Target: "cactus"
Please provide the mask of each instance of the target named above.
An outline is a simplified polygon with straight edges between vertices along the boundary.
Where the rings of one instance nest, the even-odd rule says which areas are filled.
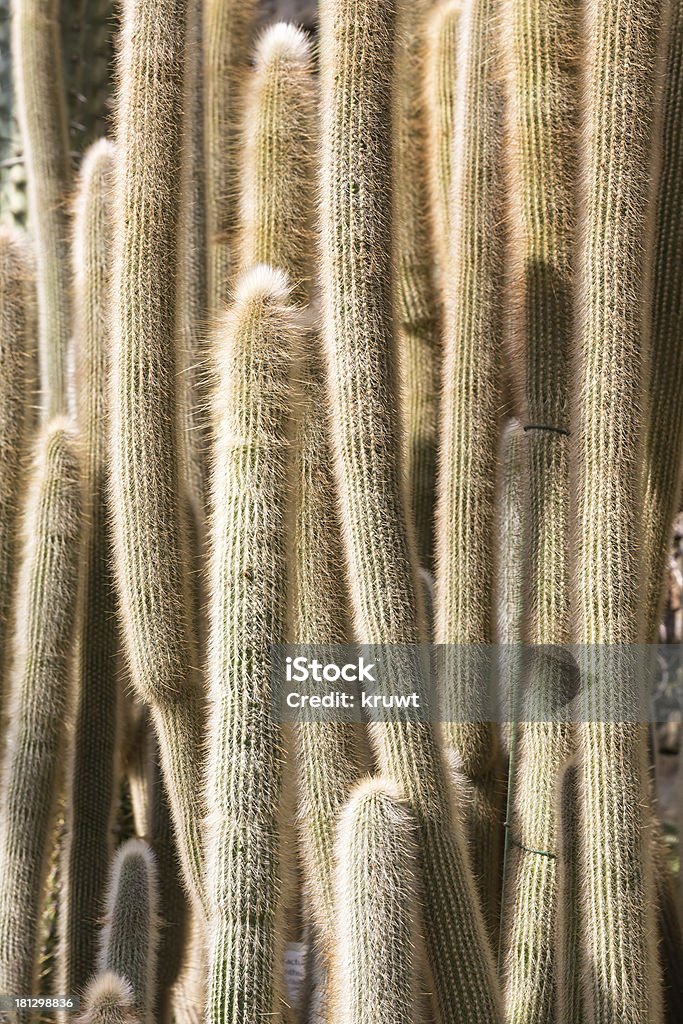
[[[207,194],[208,272],[209,311],[216,316],[223,310],[229,292],[230,276],[234,269],[234,256],[232,252],[237,217],[236,160],[241,109],[240,88],[245,74],[251,25],[256,9],[255,0],[205,0],[203,26],[204,58],[204,121]]]
[[[82,1012],[76,1019],[76,1024],[143,1024],[134,1009],[132,988],[127,980],[110,971],[106,971],[99,974],[90,982],[84,995]]]
[[[300,317],[290,302],[285,275],[266,266],[258,266],[241,277],[234,304],[216,330],[216,364],[220,377],[217,398],[213,485],[213,519],[211,533],[209,671],[211,699],[208,781],[207,877],[209,965],[208,1021],[253,1024],[279,1009],[276,936],[278,912],[282,736],[271,716],[269,667],[271,645],[287,639],[286,583],[289,548],[288,508],[290,427],[288,410],[293,359],[301,337]]]
[[[682,464],[678,456],[683,440],[683,403],[679,400],[683,383],[683,361],[680,356],[682,335],[683,295],[680,255],[683,245],[683,128],[679,100],[683,79],[683,8],[679,0],[673,2],[669,41],[665,64],[665,93],[663,102],[661,168],[655,215],[655,236],[650,365],[650,413],[646,426],[645,451],[645,563],[648,567],[645,641],[649,643],[657,642],[662,604],[665,556],[670,540],[671,524],[680,502]]]
[[[454,647],[448,651],[442,683],[442,703],[447,741],[459,755],[465,786],[471,793],[469,825],[474,867],[479,879],[484,909],[492,932],[498,924],[502,791],[498,774],[498,727],[493,723],[468,721],[468,707],[480,709],[479,692],[486,693],[486,682],[462,645],[483,645],[494,641],[493,591],[495,464],[500,432],[502,313],[501,299],[503,247],[501,227],[502,214],[500,85],[496,78],[497,0],[474,0],[463,12],[454,139],[460,156],[453,180],[453,243],[450,282],[446,295],[440,461],[438,475],[435,642]]]
[[[111,269],[107,246],[113,226],[112,189],[114,157],[113,145],[103,139],[89,150],[84,161],[76,199],[74,225],[74,296],[77,373],[77,409],[83,452],[84,505],[86,528],[82,638],[79,653],[74,740],[70,773],[64,877],[65,888],[62,921],[62,992],[80,993],[94,971],[96,953],[97,923],[106,889],[111,848],[111,831],[117,788],[118,679],[117,662],[118,640],[111,561],[111,538],[106,505],[107,489],[109,330],[109,291],[111,284]]]
[[[322,109],[321,256],[323,322],[340,511],[357,640],[377,644],[413,644],[425,638],[412,540],[405,516],[398,455],[400,428],[396,414],[391,282],[391,202],[385,186],[391,159],[391,93],[396,25],[394,4],[375,5],[341,0],[324,0],[320,8]],[[370,727],[380,769],[401,787],[418,822],[422,859],[427,955],[434,978],[436,1000],[445,1019],[495,1021],[498,1016],[497,981],[462,837],[451,810],[449,785],[433,727],[391,722]],[[356,67],[352,56],[360,51],[365,57]]]
[[[415,0],[400,7],[399,34],[401,42],[396,71],[395,207],[396,315],[402,376],[403,414],[410,495],[420,564],[429,571],[433,571],[435,477],[441,337],[440,311],[434,271],[434,256],[428,211],[429,206],[427,118],[422,86],[426,14],[432,0]]]
[[[413,1024],[417,1007],[416,965],[418,892],[415,865],[415,824],[409,810],[392,784],[380,778],[364,780],[352,793],[340,816],[338,830],[335,884],[338,912],[334,982],[336,993],[335,1019],[341,1024],[375,1024],[378,1020],[391,1024]]]
[[[642,642],[645,631],[641,547],[632,540],[641,536],[643,519],[642,452],[643,421],[642,405],[649,308],[649,192],[659,97],[659,46],[665,6],[660,1],[618,3],[589,4],[587,65],[589,113],[579,269],[580,305],[577,319],[579,412],[577,417],[576,642],[601,647],[592,654],[582,707],[579,817],[582,835],[581,904],[590,909],[583,924],[583,993],[586,1011],[597,1024],[618,1020],[630,1024],[661,1019],[661,984],[654,915],[655,892],[648,829],[647,730],[643,725],[622,722],[620,698],[636,686],[626,652],[619,658],[620,684],[616,691],[602,647],[622,653],[624,646]]]
[[[23,475],[22,457],[26,450],[29,424],[27,393],[30,387],[30,355],[33,320],[32,274],[26,242],[20,234],[2,227],[0,231],[0,735],[3,731],[5,678],[9,657],[11,610],[17,564],[17,523]]]
[[[17,627],[10,695],[10,727],[5,750],[0,801],[0,872],[4,882],[0,891],[0,991],[9,994],[31,994],[34,990],[41,903],[56,809],[60,767],[70,713],[74,667],[73,653],[78,619],[81,518],[81,487],[75,441],[65,421],[56,419],[39,439],[25,511],[25,538],[19,580],[16,616]],[[31,1011],[20,1011],[19,1020],[27,1020]]]
[[[542,1024],[555,1013],[564,1020],[564,1009],[556,1006],[554,973],[563,970],[567,953],[558,941],[556,914],[558,899],[558,789],[560,773],[574,746],[570,724],[551,721],[567,679],[567,663],[548,646],[565,644],[570,640],[568,533],[569,524],[570,362],[574,326],[571,299],[576,212],[575,205],[579,82],[577,65],[580,25],[578,0],[545,0],[532,6],[518,0],[507,0],[505,15],[508,39],[510,130],[508,167],[513,181],[511,227],[517,246],[509,271],[511,342],[518,356],[513,362],[524,424],[528,481],[528,552],[523,571],[528,598],[523,625],[523,642],[542,646],[529,670],[520,710],[523,721],[513,781],[514,799],[509,820],[512,841],[510,869],[504,882],[507,907],[505,1000],[507,1021]]]
[[[458,29],[461,15],[461,0],[446,0],[433,6],[428,19],[425,35],[424,78],[424,105],[427,116],[427,167],[430,202],[429,206],[437,279],[442,297],[447,280],[446,270],[450,262],[451,189],[453,176],[453,135],[455,114]]]
[[[128,840],[118,849],[112,863],[110,884],[106,907],[105,923],[102,931],[99,958],[100,972],[110,971],[125,979],[131,986],[134,1008],[141,1021],[150,1022],[154,1019],[156,964],[159,935],[158,902],[158,886],[156,860],[148,844],[138,838]]]
[[[193,899],[201,906],[203,895],[203,864],[201,831],[203,775],[200,756],[204,716],[202,687],[197,669],[188,564],[188,549],[182,505],[177,441],[174,338],[175,274],[174,262],[180,181],[179,137],[181,118],[183,41],[186,0],[164,0],[152,7],[129,0],[124,6],[122,36],[119,59],[118,154],[114,200],[117,213],[113,244],[113,288],[111,410],[112,421],[111,506],[114,527],[116,579],[131,679],[139,697],[150,705],[159,741],[162,762],[184,875]]]
[[[179,399],[181,408],[182,436],[186,483],[198,535],[198,545],[201,549],[204,540],[208,482],[208,452],[210,447],[208,350],[206,322],[208,311],[208,294],[206,280],[207,243],[206,236],[206,191],[203,172],[203,154],[202,0],[188,0],[184,63],[183,132],[181,167],[182,183],[179,214],[176,313],[177,346],[180,354],[181,374]]]
[[[65,203],[70,181],[69,149],[58,25],[58,0],[15,0],[13,8],[12,51],[17,113],[26,165],[30,221],[35,244],[39,325],[38,344],[43,413],[46,420],[66,412],[66,358],[70,329],[69,238]]]

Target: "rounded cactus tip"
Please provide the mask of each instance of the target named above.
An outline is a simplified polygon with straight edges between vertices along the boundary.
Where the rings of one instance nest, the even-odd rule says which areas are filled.
[[[116,147],[113,140],[106,137],[102,137],[91,144],[84,153],[81,167],[84,177],[86,167],[97,163],[103,159],[110,160],[115,152]]]
[[[133,1024],[137,1019],[134,1009],[133,991],[129,981],[112,971],[103,971],[96,975],[89,983],[83,995],[83,1008],[76,1024],[114,1024],[118,1022],[125,1024]]]
[[[136,860],[144,862],[144,866],[154,878],[156,874],[156,858],[149,844],[142,839],[134,837],[129,839],[118,848],[114,856],[112,864],[112,879],[115,887],[124,865]]]
[[[255,56],[255,62],[257,66],[267,64],[275,60],[280,60],[304,63],[311,58],[311,45],[309,37],[306,32],[291,23],[279,22],[267,28],[260,37],[256,45]]]
[[[235,292],[235,301],[236,305],[254,301],[273,302],[285,302],[290,295],[291,287],[287,274],[283,271],[266,264],[259,264],[244,272],[239,279]]]
[[[370,776],[360,781],[351,791],[348,801],[342,814],[348,818],[354,818],[370,806],[377,807],[386,807],[387,811],[398,806],[402,808],[407,805],[399,788],[393,781],[381,776]]]

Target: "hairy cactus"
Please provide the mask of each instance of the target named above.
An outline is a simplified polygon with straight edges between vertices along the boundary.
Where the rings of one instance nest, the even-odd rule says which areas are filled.
[[[422,86],[426,16],[431,0],[414,0],[399,7],[399,37],[401,41],[396,71],[395,207],[396,313],[402,382],[403,412],[409,488],[420,564],[430,572],[433,568],[435,474],[441,339],[440,310],[435,280],[434,257],[428,212],[429,200],[427,145],[427,115]]]
[[[198,550],[203,546],[207,510],[210,437],[209,410],[209,356],[207,338],[208,292],[206,280],[207,245],[206,232],[206,187],[204,177],[203,87],[202,66],[202,0],[188,0],[183,79],[183,130],[181,164],[181,190],[178,233],[178,256],[176,278],[176,329],[181,375],[179,389],[186,488],[190,499],[197,532]]]
[[[27,244],[24,237],[3,227],[0,231],[0,735],[2,730],[4,683],[9,657],[10,633],[10,616],[17,566],[17,524],[23,476],[22,458],[26,449],[29,424],[30,358],[33,322],[33,282]]]
[[[62,72],[58,18],[58,0],[14,0],[12,38],[14,85],[28,184],[29,212],[35,244],[39,322],[38,345],[43,412],[46,419],[66,411],[66,358],[70,332],[69,238],[65,204],[70,178],[69,148]]]
[[[17,625],[10,697],[10,728],[5,748],[0,799],[0,875],[4,881],[0,891],[0,992],[10,994],[31,994],[34,990],[41,905],[57,802],[60,769],[71,706],[78,607],[81,524],[81,485],[74,439],[67,425],[59,418],[52,422],[39,441],[25,511],[26,534],[20,571],[16,618]],[[28,1019],[30,1011],[20,1011],[20,1020]]]
[[[451,258],[450,228],[451,212],[451,190],[453,175],[453,138],[456,96],[458,31],[462,7],[461,0],[446,0],[434,6],[430,12],[425,33],[424,80],[424,103],[427,119],[427,167],[430,202],[429,208],[436,261],[437,280],[442,296],[447,280],[447,271]]]
[[[636,686],[626,652],[620,660],[619,687],[615,686],[602,646],[642,643],[645,628],[640,537],[643,523],[642,446],[642,400],[650,297],[648,269],[648,209],[659,87],[658,51],[665,5],[659,1],[617,3],[609,1],[588,6],[587,96],[590,104],[579,261],[581,303],[577,319],[579,412],[577,418],[576,641],[595,646],[583,683],[579,810],[582,838],[581,905],[590,908],[582,927],[585,1010],[597,1024],[618,1020],[633,1024],[660,1019],[661,987],[654,915],[655,892],[648,827],[647,728],[623,722],[619,702]]]
[[[447,653],[441,695],[447,741],[459,756],[466,789],[471,789],[469,824],[474,868],[479,878],[485,912],[492,931],[497,926],[501,844],[500,809],[502,794],[498,773],[498,728],[492,723],[467,721],[467,708],[477,707],[478,694],[486,692],[486,680],[470,662],[463,645],[482,645],[494,641],[493,599],[495,462],[500,432],[502,312],[500,297],[503,278],[501,105],[500,85],[496,78],[497,0],[472,0],[463,14],[454,140],[459,156],[453,180],[453,245],[446,297],[441,433],[442,442],[438,481],[435,640],[454,649]]]
[[[282,792],[282,735],[270,709],[270,646],[287,638],[286,579],[290,546],[288,511],[290,427],[288,410],[294,357],[301,338],[300,318],[290,301],[285,275],[266,266],[258,266],[241,277],[234,304],[216,328],[218,378],[213,483],[213,519],[211,532],[209,672],[211,700],[208,778],[207,884],[209,963],[208,1020],[221,1024],[226,1021],[255,1024],[279,1009],[276,933],[280,876],[280,807]]]
[[[519,712],[522,722],[513,783],[514,800],[509,817],[511,865],[504,881],[508,929],[503,937],[506,957],[506,1019],[511,1023],[542,1024],[555,1014],[563,1021],[563,1008],[556,1008],[554,972],[564,969],[566,957],[556,925],[558,894],[558,790],[560,774],[572,750],[572,726],[551,721],[568,680],[567,662],[547,648],[570,640],[568,534],[569,530],[570,358],[573,339],[572,280],[576,215],[575,204],[579,83],[577,59],[581,44],[578,0],[545,0],[532,6],[520,0],[507,0],[505,10],[509,61],[510,153],[508,165],[514,185],[511,222],[517,249],[509,271],[511,333],[527,450],[528,496],[528,555],[523,565],[528,604],[524,614],[523,639],[526,644],[543,646],[528,673]]]
[[[106,889],[111,849],[111,828],[117,789],[118,674],[117,667],[118,636],[111,562],[111,540],[106,503],[108,481],[106,462],[108,446],[109,296],[111,268],[107,243],[113,228],[112,190],[114,153],[112,144],[103,140],[95,144],[85,157],[77,194],[74,225],[74,295],[77,374],[77,412],[82,442],[86,536],[83,575],[83,620],[79,653],[74,740],[68,792],[62,933],[62,991],[70,993],[80,992],[93,973],[96,953],[97,923]]]
[[[155,1002],[156,962],[159,937],[157,862],[148,844],[135,837],[120,846],[112,862],[110,883],[99,957],[100,971],[113,972],[127,981],[131,986],[134,1008],[141,1021],[152,1022]]]
[[[204,717],[203,698],[195,644],[177,439],[176,367],[174,343],[175,275],[174,257],[178,220],[183,43],[186,0],[163,0],[153,7],[126,0],[119,59],[118,152],[114,199],[116,218],[113,246],[113,288],[111,406],[112,426],[111,499],[115,544],[116,579],[132,682],[140,698],[151,706],[184,874],[194,900],[201,905],[203,890],[201,749]]]
[[[365,780],[354,790],[340,816],[338,829],[335,884],[338,910],[337,935],[333,982],[336,1002],[334,1019],[341,1024],[414,1024],[417,1004],[416,964],[418,892],[415,865],[415,826],[411,813],[392,784],[380,778]]]
[[[112,971],[105,971],[94,977],[87,987],[82,1003],[82,1011],[76,1019],[77,1024],[143,1024],[141,1019],[134,1009],[133,992],[129,982]]]
[[[399,462],[400,425],[397,421],[391,288],[391,199],[385,186],[391,161],[391,92],[396,24],[393,4],[360,4],[347,0],[324,0],[321,5],[322,159],[321,204],[323,321],[340,510],[357,640],[377,644],[413,644],[425,638],[414,553],[404,507]],[[393,722],[370,727],[381,770],[399,785],[416,816],[421,844],[427,953],[434,979],[436,1000],[444,1017],[469,1021],[498,1019],[497,982],[464,844],[451,810],[449,784],[433,727]],[[363,52],[364,60],[356,66],[353,54]]]
[[[256,9],[256,0],[205,0],[203,11],[204,81],[204,137],[207,192],[208,266],[209,310],[214,315],[220,314],[229,295],[230,277],[235,268],[233,248],[235,244],[234,234],[237,220],[237,188],[236,184],[237,146],[242,109],[240,95],[245,74],[251,25]]]
[[[668,47],[665,64],[665,93],[663,102],[661,168],[655,215],[655,236],[650,363],[650,411],[646,427],[645,452],[645,563],[648,568],[645,642],[657,642],[663,594],[664,566],[673,518],[679,507],[683,466],[679,454],[683,440],[683,360],[680,355],[683,336],[683,276],[681,262],[683,251],[683,114],[679,100],[683,83],[683,7],[679,0],[674,0]]]

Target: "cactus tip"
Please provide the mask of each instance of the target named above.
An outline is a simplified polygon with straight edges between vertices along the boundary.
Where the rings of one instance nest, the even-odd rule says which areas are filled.
[[[265,65],[276,59],[294,62],[305,63],[310,59],[311,53],[310,39],[305,32],[292,23],[280,22],[267,28],[261,36],[256,45],[255,60],[257,66]]]
[[[255,301],[271,302],[285,302],[290,295],[290,285],[287,274],[283,271],[266,264],[259,264],[246,271],[240,278],[235,290],[235,304],[240,305],[244,303]]]

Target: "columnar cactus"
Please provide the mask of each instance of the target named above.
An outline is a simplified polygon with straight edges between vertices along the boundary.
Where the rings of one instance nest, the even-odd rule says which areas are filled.
[[[589,910],[582,925],[585,1010],[597,1024],[618,1021],[631,1024],[660,1019],[661,985],[654,916],[655,894],[648,826],[647,727],[623,722],[623,700],[636,686],[626,647],[645,639],[642,563],[643,486],[642,481],[643,389],[650,300],[648,266],[649,210],[660,78],[658,56],[665,6],[660,0],[619,3],[608,1],[588,6],[586,67],[589,110],[579,262],[577,467],[576,582],[576,642],[592,646],[583,683],[579,804],[582,841],[581,905]],[[604,652],[621,652],[618,687]]]
[[[570,640],[568,534],[569,530],[570,360],[573,337],[572,284],[576,212],[575,205],[578,128],[580,24],[577,0],[543,0],[531,6],[522,0],[507,0],[505,9],[510,117],[511,230],[517,251],[508,271],[512,344],[526,450],[525,471],[528,476],[528,554],[523,564],[527,604],[524,615],[523,639],[526,644],[543,646],[528,673],[518,712],[522,722],[513,783],[514,800],[509,817],[511,863],[506,880],[505,991],[507,1021],[542,1024],[556,1012],[564,1020],[562,1007],[556,1010],[554,971],[563,970],[566,956],[556,929],[559,776],[573,746],[571,725],[548,720],[556,713],[567,678],[567,662],[547,648]]]
[[[82,1010],[77,1019],[77,1024],[142,1024],[142,1020],[135,1012],[131,985],[127,980],[110,971],[105,971],[94,977],[87,987],[82,1003]]]
[[[354,790],[340,816],[338,829],[335,884],[338,910],[333,983],[335,994],[334,1019],[341,1024],[414,1024],[418,1004],[416,979],[418,930],[417,911],[419,900],[416,872],[415,823],[408,808],[393,785],[380,778],[366,780]]]
[[[70,173],[69,149],[58,18],[59,0],[14,0],[12,41],[14,84],[18,117],[27,172],[30,222],[35,244],[39,322],[38,345],[43,409],[46,420],[66,411],[67,398],[66,361],[70,330],[69,235],[64,201],[69,189]]]
[[[81,483],[74,436],[63,420],[54,420],[39,440],[25,511],[25,537],[16,611],[17,634],[15,640],[9,711],[10,727],[5,748],[0,796],[0,872],[3,882],[0,892],[0,992],[21,995],[34,993],[41,905],[50,843],[53,832],[61,765],[71,707],[74,678],[74,652],[79,605],[79,567],[81,555]],[[29,1020],[30,1011],[20,1011],[19,1020]]]
[[[236,184],[237,142],[242,110],[240,96],[247,65],[250,31],[256,8],[256,0],[206,0],[203,6],[204,88],[204,118],[207,220],[209,311],[215,315],[220,314],[229,295],[231,274],[235,271],[234,251],[234,235],[237,219],[237,188]]]
[[[17,569],[17,525],[23,476],[22,458],[27,448],[31,378],[31,359],[34,297],[32,272],[26,239],[11,229],[1,228],[0,233],[0,734],[4,715],[5,677],[9,660],[11,608]]]
[[[683,276],[680,257],[683,252],[683,113],[679,101],[683,80],[683,7],[679,0],[674,0],[665,69],[665,92],[663,101],[661,167],[655,217],[655,237],[650,364],[650,411],[646,428],[645,455],[645,533],[647,576],[646,643],[657,642],[663,592],[665,554],[669,546],[671,523],[680,506],[682,462],[678,456],[683,442],[683,404],[680,400],[683,383],[683,361],[680,354],[683,337]]]
[[[116,578],[131,680],[140,698],[151,706],[184,874],[194,900],[201,904],[203,889],[201,753],[204,715],[202,687],[197,667],[188,564],[189,560],[177,441],[175,330],[175,254],[180,184],[180,137],[186,0],[162,0],[153,7],[126,0],[119,57],[118,150],[114,198],[116,214],[113,249],[111,413],[112,417],[111,508],[114,527]]]
[[[106,889],[111,851],[111,826],[118,789],[117,767],[118,711],[117,630],[111,560],[111,539],[106,502],[108,485],[106,463],[108,446],[109,294],[112,273],[107,244],[113,228],[112,191],[114,151],[112,144],[102,139],[89,150],[83,164],[75,206],[73,249],[77,403],[77,413],[82,441],[85,523],[83,582],[83,617],[78,662],[74,740],[68,785],[67,830],[64,870],[64,909],[61,915],[62,991],[78,993],[94,973],[97,926]]]
[[[400,425],[397,421],[391,283],[391,198],[386,187],[391,160],[392,88],[396,23],[394,5],[324,0],[321,6],[322,158],[321,207],[323,322],[339,500],[357,640],[375,644],[412,644],[425,639],[414,551],[403,502],[399,453]],[[382,771],[400,786],[417,819],[421,844],[427,953],[434,979],[436,1001],[444,1018],[496,1021],[498,1014],[497,981],[463,839],[451,810],[449,785],[433,726],[392,723],[372,725],[372,738]],[[353,56],[361,51],[365,58],[357,64]]]
[[[435,621],[435,642],[454,647],[445,658],[441,698],[447,739],[460,759],[464,779],[473,796],[469,818],[474,868],[479,877],[484,906],[491,928],[495,930],[498,914],[501,839],[499,810],[502,797],[498,773],[498,728],[492,723],[467,721],[472,709],[483,712],[478,694],[487,692],[487,680],[467,656],[464,646],[490,644],[494,638],[493,596],[495,463],[500,433],[502,316],[501,289],[503,284],[501,94],[497,78],[498,0],[472,0],[462,14],[454,140],[459,157],[453,178],[452,209],[453,247],[446,295],[440,455],[438,483]]]
[[[445,0],[433,7],[428,18],[425,36],[424,77],[424,104],[427,120],[427,165],[430,200],[429,208],[436,261],[436,272],[441,294],[446,283],[451,254],[450,236],[451,202],[451,190],[453,170],[453,136],[456,94],[458,29],[461,12],[461,0]]]
[[[287,639],[287,566],[291,550],[288,504],[291,434],[290,413],[293,361],[301,339],[301,317],[291,303],[284,273],[259,265],[241,277],[234,304],[217,326],[215,361],[220,380],[216,396],[211,538],[209,668],[211,706],[207,772],[209,813],[206,842],[209,963],[208,1022],[256,1024],[280,1009],[277,928],[281,872],[280,817],[283,748],[281,730],[272,717],[270,675],[271,646]]]
[[[430,230],[427,133],[427,112],[422,86],[425,43],[426,15],[432,0],[415,0],[400,7],[399,29],[401,42],[396,71],[395,207],[396,311],[401,370],[407,472],[420,564],[429,571],[433,569],[434,537],[434,499],[441,344],[441,320],[434,266],[433,236]]]
[[[183,125],[181,167],[182,186],[180,199],[176,280],[176,330],[179,359],[182,370],[179,388],[179,400],[181,409],[184,474],[200,551],[204,538],[208,482],[208,452],[210,447],[209,400],[209,356],[207,340],[208,291],[206,280],[207,245],[206,232],[206,187],[204,175],[202,1],[188,0],[183,79]]]
[[[112,972],[127,981],[131,987],[134,1008],[141,1021],[152,1023],[154,1017],[157,949],[159,940],[158,887],[156,862],[150,847],[142,840],[134,838],[120,846],[113,860],[99,955],[100,972]]]

